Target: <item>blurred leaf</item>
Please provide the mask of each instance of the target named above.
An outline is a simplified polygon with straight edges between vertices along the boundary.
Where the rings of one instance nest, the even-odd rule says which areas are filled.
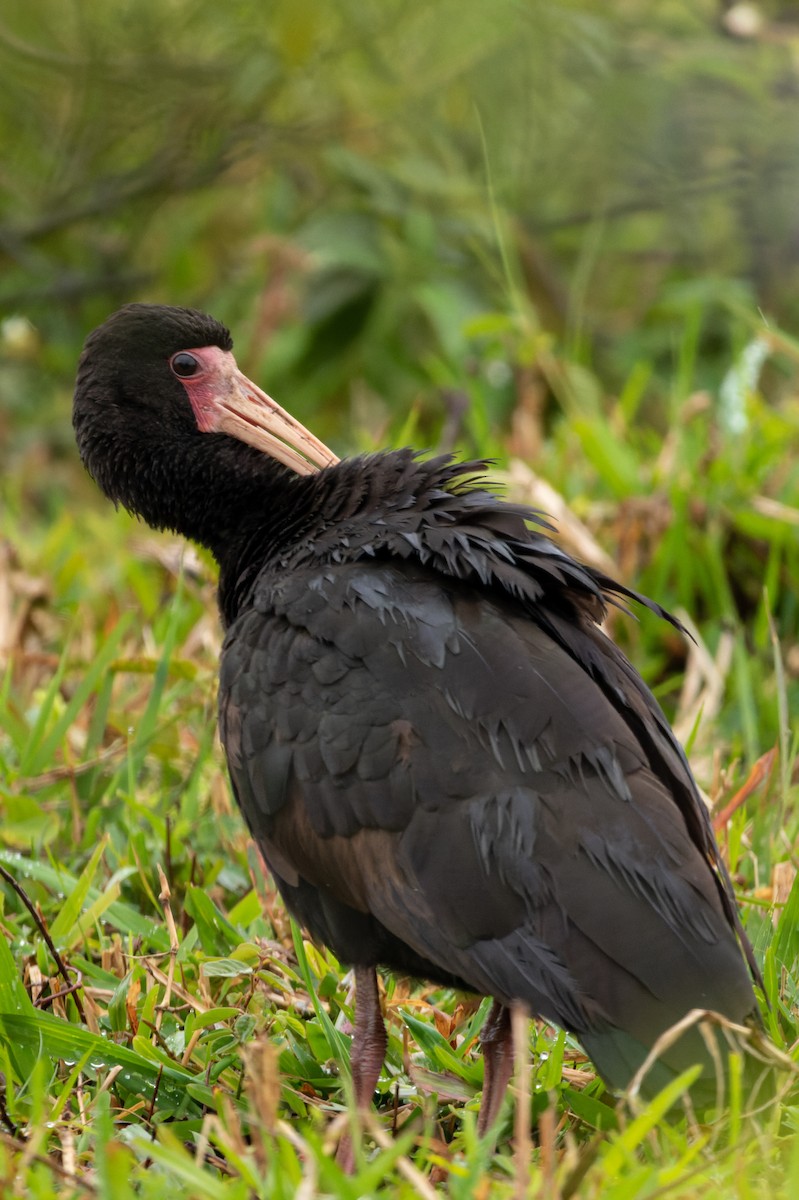
[[[67,945],[67,935],[76,925],[106,847],[105,839],[99,843],[74,886],[67,895],[50,929],[50,934],[56,946]]]
[[[16,1015],[33,1019],[35,1010],[24,986],[4,935],[0,933],[0,1021],[6,1015]],[[36,1061],[37,1051],[35,1047],[22,1044],[13,1039],[5,1039],[5,1049],[14,1068],[17,1082],[24,1083],[29,1077]]]
[[[241,934],[229,921],[202,889],[191,885],[187,890],[185,900],[185,908],[190,917],[195,921],[202,946],[206,954],[224,959],[228,951],[241,942]]]

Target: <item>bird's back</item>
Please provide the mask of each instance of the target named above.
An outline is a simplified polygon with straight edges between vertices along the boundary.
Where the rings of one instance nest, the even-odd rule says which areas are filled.
[[[708,1007],[740,1021],[754,1009],[754,995],[738,939],[736,910],[708,820],[684,757],[651,693],[598,626],[607,593],[631,594],[577,563],[524,522],[525,513],[466,481],[463,468],[388,455],[372,459],[374,479],[365,474],[357,503],[345,474],[329,497],[327,522],[284,557],[257,571],[230,624],[223,656],[220,693],[221,728],[238,800],[292,910],[347,963],[377,963],[513,1001],[578,1033],[608,1081],[623,1087],[659,1034],[693,1007]],[[669,1065],[677,1070],[696,1054],[699,1038],[672,1051]]]

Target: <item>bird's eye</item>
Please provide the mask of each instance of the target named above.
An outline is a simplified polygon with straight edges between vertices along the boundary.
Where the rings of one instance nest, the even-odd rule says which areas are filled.
[[[196,375],[201,369],[201,365],[198,359],[192,354],[185,352],[179,352],[172,356],[170,360],[170,366],[174,374],[181,378],[187,378]]]

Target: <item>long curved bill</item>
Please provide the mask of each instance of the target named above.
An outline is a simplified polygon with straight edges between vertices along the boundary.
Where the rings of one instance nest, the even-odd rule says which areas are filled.
[[[231,385],[224,396],[217,399],[215,428],[259,449],[299,474],[310,474],[339,462],[336,455],[279,405],[237,369],[230,380]]]

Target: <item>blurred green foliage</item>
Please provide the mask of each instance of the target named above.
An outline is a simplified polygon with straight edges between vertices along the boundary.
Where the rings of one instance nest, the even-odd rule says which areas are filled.
[[[26,350],[7,344],[0,403],[22,428],[63,403],[41,379],[42,368],[64,388],[84,334],[118,304],[137,296],[211,308],[238,331],[246,365],[348,442],[353,415],[369,409],[372,430],[419,399],[433,423],[442,416],[441,388],[469,386],[476,350],[463,328],[476,313],[509,311],[540,335],[522,353],[532,359],[553,341],[568,361],[585,365],[615,391],[642,358],[652,365],[651,400],[663,403],[681,326],[702,313],[698,384],[717,383],[757,306],[788,326],[797,316],[796,195],[799,182],[796,35],[787,23],[743,39],[728,36],[716,0],[669,0],[654,6],[638,0],[470,0],[236,0],[223,6],[200,0],[110,0],[99,8],[76,0],[7,0],[0,21],[0,139],[5,147],[0,204],[0,312],[29,317],[40,339]],[[508,380],[491,388],[492,416],[500,422],[514,401]]]

